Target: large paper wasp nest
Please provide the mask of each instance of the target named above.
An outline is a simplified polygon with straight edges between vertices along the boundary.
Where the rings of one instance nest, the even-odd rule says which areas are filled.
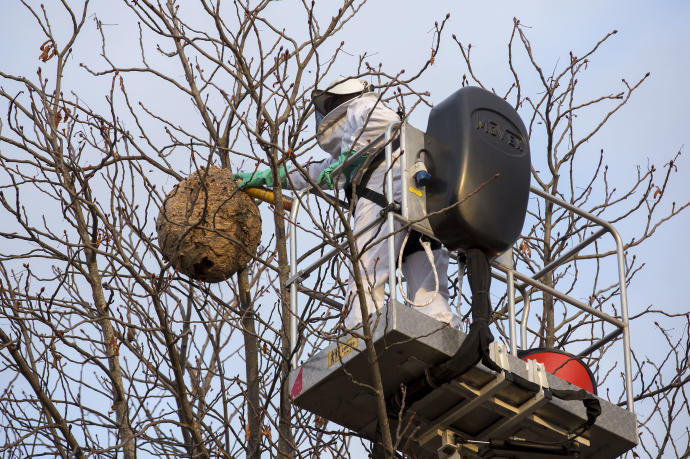
[[[202,169],[178,183],[167,196],[160,210],[156,223],[159,243],[164,257],[179,271],[195,279],[208,282],[219,282],[227,279],[242,268],[253,256],[261,239],[261,218],[257,206],[248,195],[239,191],[229,170],[211,166],[207,169]]]

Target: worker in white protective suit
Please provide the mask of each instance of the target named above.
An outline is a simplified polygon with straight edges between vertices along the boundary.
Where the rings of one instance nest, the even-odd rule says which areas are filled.
[[[399,121],[399,116],[380,101],[378,95],[371,91],[367,82],[350,78],[338,78],[323,91],[315,90],[312,96],[317,123],[317,138],[319,145],[332,156],[322,162],[311,162],[304,166],[311,180],[322,187],[335,188],[335,180],[341,188],[346,188],[355,175],[364,158],[343,170],[337,178],[333,174],[349,156],[362,149],[382,134],[391,122]],[[379,217],[383,207],[360,193],[364,187],[379,195],[384,193],[387,169],[385,161],[375,166],[366,184],[358,184],[353,225],[358,250],[363,252],[360,258],[360,264],[367,302],[367,309],[370,313],[384,306],[384,286],[388,279],[389,264],[397,261],[388,259],[388,251],[386,238],[387,225],[383,222],[358,235],[360,231]],[[433,267],[418,241],[411,240],[420,250],[407,250],[401,268],[407,282],[408,298],[414,303],[423,305],[418,310],[438,320],[456,326],[460,325],[457,317],[450,309],[447,277],[448,253],[439,246],[433,250]],[[354,328],[363,322],[354,277],[350,275],[346,300],[346,307],[349,311],[344,324],[346,328]],[[263,177],[256,173],[240,173],[235,176],[242,179],[242,186],[272,186],[272,179],[269,171]],[[304,188],[310,184],[296,169],[283,179],[283,183],[295,189]],[[398,160],[393,167],[394,200],[400,202],[400,165]],[[394,234],[396,254],[400,251],[406,232],[402,231]],[[399,143],[395,142],[393,158],[399,157]],[[434,275],[434,268],[438,276],[438,287]],[[396,232],[400,227],[400,223],[396,221]]]

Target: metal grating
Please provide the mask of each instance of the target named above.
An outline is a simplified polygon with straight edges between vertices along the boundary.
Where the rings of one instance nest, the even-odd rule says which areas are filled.
[[[405,451],[419,458],[439,457],[438,450],[449,437],[479,440],[516,438],[535,441],[562,441],[585,420],[585,411],[581,402],[552,399],[543,391],[536,395],[512,384],[504,373],[495,373],[480,364],[456,380],[437,388],[425,398],[413,404],[402,421],[408,428],[402,442]],[[357,432],[369,439],[374,439],[377,425],[374,394],[364,386],[370,382],[369,367],[365,354],[363,341],[347,335],[337,344],[333,344],[293,370],[289,376],[295,405]],[[402,383],[420,377],[425,369],[444,361],[456,351],[465,335],[397,302],[392,308],[383,308],[377,318],[374,339],[380,363],[386,396],[390,397]],[[604,458],[618,457],[638,443],[635,414],[601,399],[602,412],[593,428],[577,439],[581,449],[581,457]],[[570,384],[550,374],[538,375],[539,369],[532,368],[531,373],[526,363],[507,353],[499,347],[494,349],[494,360],[514,373],[534,381],[540,378],[544,387],[573,388]],[[464,457],[482,453],[482,447],[468,445],[460,449]],[[504,456],[499,454],[491,457],[511,457],[538,458],[534,453],[514,453]]]

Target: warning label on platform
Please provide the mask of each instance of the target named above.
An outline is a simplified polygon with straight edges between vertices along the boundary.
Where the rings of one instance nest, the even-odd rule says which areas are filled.
[[[337,345],[337,347],[328,352],[327,359],[327,366],[329,369],[332,365],[341,361],[343,357],[344,357],[352,352],[357,349],[358,345],[358,337],[352,337]]]

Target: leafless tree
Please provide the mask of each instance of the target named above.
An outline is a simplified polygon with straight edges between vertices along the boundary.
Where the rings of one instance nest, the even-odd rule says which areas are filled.
[[[302,24],[293,31],[278,26],[273,1],[194,2],[135,0],[120,3],[127,24],[111,25],[107,12],[86,0],[46,6],[22,1],[43,37],[37,73],[10,74],[1,68],[0,201],[5,222],[0,232],[0,358],[3,376],[0,412],[5,440],[0,449],[8,458],[47,454],[73,456],[254,457],[348,456],[356,435],[292,407],[287,379],[290,362],[296,352],[301,360],[329,342],[341,340],[341,310],[312,299],[298,317],[302,342],[294,349],[290,346],[286,201],[280,178],[281,166],[299,169],[315,155],[310,93],[336,76],[336,62],[341,58],[343,29],[366,3],[346,0],[333,7],[299,2]],[[626,245],[629,250],[653,235],[657,227],[688,206],[683,203],[657,217],[676,163],[669,161],[659,182],[651,165],[627,192],[620,194],[609,188],[603,158],[582,192],[575,172],[576,153],[628,99],[645,78],[613,95],[578,103],[574,93],[577,79],[604,40],[580,58],[574,56],[561,72],[546,76],[531,56],[531,45],[516,21],[509,49],[515,84],[504,94],[524,114],[532,135],[542,124],[546,131],[545,149],[548,171],[534,170],[534,181],[546,190],[615,222],[642,213],[648,220],[644,232]],[[227,282],[205,285],[175,271],[161,254],[153,224],[167,193],[178,180],[211,164],[248,171],[269,167],[276,184],[272,206],[261,205],[273,233],[248,267]],[[653,439],[642,447],[652,456],[671,445],[681,454],[685,445],[654,427],[662,412],[671,425],[687,407],[687,327],[680,338],[658,325],[659,334],[668,342],[669,355],[662,363],[638,359],[638,399],[652,399],[656,408],[641,423]],[[305,218],[300,223],[307,242],[335,244],[335,233],[343,234],[342,253],[315,273],[313,287],[344,303],[344,272],[352,271],[361,295],[367,287],[358,270],[349,208],[329,205],[333,199],[315,186],[315,198],[304,198]],[[411,76],[373,64],[364,52],[351,75],[372,80],[385,101],[409,114],[417,106],[430,104],[426,93],[415,88],[415,80],[433,65],[446,21],[435,24],[429,55],[420,56]],[[532,221],[517,257],[533,271],[566,250],[569,241],[583,237],[588,228],[550,208],[532,208]],[[545,295],[542,320],[535,334],[545,346],[583,340],[577,330],[564,335],[567,319],[580,328],[597,329],[583,317],[556,316],[556,301]],[[366,342],[384,447],[390,453],[401,438],[390,433],[385,402],[366,312],[361,337]],[[512,60],[514,40],[521,45],[543,87],[528,92]],[[601,102],[615,104],[598,125],[581,137],[574,115]],[[619,292],[594,275],[591,297],[594,305],[610,302]],[[123,29],[138,33],[124,61],[117,45]],[[598,264],[611,253],[598,250],[559,269],[570,274],[588,257]],[[84,40],[94,41],[94,32],[100,43],[98,57],[79,54]],[[570,282],[572,275],[553,273],[544,282]],[[460,46],[473,80],[482,86],[470,67],[469,47]],[[601,354],[600,378],[613,372]],[[91,98],[80,85],[84,78],[99,96]],[[630,259],[628,281],[641,268]],[[637,317],[660,314],[651,308]]]
[[[365,2],[345,1],[325,12],[303,2],[304,27],[293,36],[278,27],[267,11],[271,1],[226,3],[202,1],[190,8],[177,2],[122,2],[138,25],[138,63],[125,66],[113,57],[116,39],[99,9],[85,1],[77,7],[64,2],[59,11],[25,2],[26,12],[33,16],[45,39],[39,51],[41,64],[36,76],[1,73],[6,114],[0,138],[4,173],[1,202],[12,227],[1,234],[8,243],[2,253],[3,330],[1,335],[6,374],[2,408],[7,440],[2,450],[22,457],[36,451],[54,451],[64,457],[94,454],[135,457],[138,451],[169,457],[223,457],[272,455],[290,457],[330,450],[335,455],[347,455],[350,437],[338,431],[324,431],[324,422],[293,413],[286,380],[293,351],[287,335],[290,319],[287,280],[286,222],[279,176],[282,165],[298,165],[315,145],[313,126],[309,129],[311,90],[323,85],[343,48],[333,40]],[[277,182],[272,210],[274,238],[234,280],[217,286],[196,282],[174,271],[160,253],[152,225],[168,187],[191,172],[217,162],[227,168],[269,166]],[[106,90],[104,107],[94,109],[69,78],[78,67]],[[363,55],[358,73],[375,79],[392,98],[391,86],[407,88],[415,76],[403,81],[370,66]],[[75,55],[85,29],[94,23],[101,42],[99,59]],[[307,212],[323,235],[338,216],[345,223],[348,245],[354,244],[345,211]],[[336,339],[323,323],[311,326],[323,313],[313,308],[300,320],[319,341]],[[384,447],[392,449],[380,380],[378,387]],[[162,94],[171,94],[179,108],[171,113],[154,107]],[[157,97],[150,99],[136,91],[140,82],[156,85]],[[193,126],[179,112],[192,110],[201,122]],[[377,379],[376,356],[370,344],[373,380]],[[245,361],[244,375],[236,375],[236,364]],[[371,344],[367,321],[362,337]],[[436,26],[435,45],[442,27]]]

